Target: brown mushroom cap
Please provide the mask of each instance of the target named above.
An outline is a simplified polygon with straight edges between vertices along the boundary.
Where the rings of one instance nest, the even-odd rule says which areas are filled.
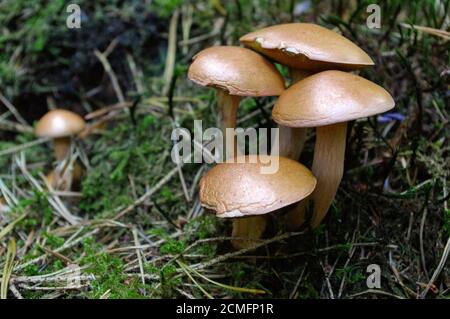
[[[315,24],[303,23],[290,23],[272,26],[247,34],[240,38],[240,42],[256,51],[261,53],[280,63],[293,68],[317,71],[331,69],[336,69],[349,71],[374,64],[371,58],[360,48],[348,39],[337,33]]]
[[[247,155],[244,163],[240,163],[242,156],[237,158],[233,163],[221,163],[210,170],[200,181],[200,200],[203,206],[216,211],[217,217],[230,218],[265,214],[301,200],[309,195],[315,188],[316,180],[310,170],[296,161],[279,156],[279,167],[277,172],[273,174],[261,174],[260,168],[267,165],[270,156],[264,156],[263,160],[256,155]]]
[[[67,110],[59,109],[55,109],[45,114],[39,121],[36,126],[35,131],[36,135],[42,137],[58,138],[63,137],[67,137],[78,133],[82,131],[85,127],[85,122],[82,117],[75,113]]]
[[[315,127],[344,122],[373,115],[384,112],[394,107],[395,103],[391,96],[386,90],[374,83],[359,76],[341,71],[332,71],[330,70],[315,74],[298,82],[285,91],[278,99],[273,109],[272,115],[274,120],[279,124],[290,127]]]
[[[203,50],[193,57],[193,62],[189,68],[188,75],[189,79],[202,86],[210,86],[223,89],[231,95],[244,96],[279,96],[284,90],[284,80],[273,64],[260,55],[246,48],[231,46],[215,46]]]

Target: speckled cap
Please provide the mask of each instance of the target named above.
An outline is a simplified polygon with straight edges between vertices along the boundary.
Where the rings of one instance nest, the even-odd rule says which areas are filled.
[[[200,180],[200,200],[203,206],[216,211],[217,217],[230,218],[265,214],[301,200],[309,195],[315,188],[316,180],[310,170],[296,161],[282,157],[255,155],[239,156],[233,163],[220,163],[213,168]],[[273,174],[261,174],[261,166],[267,166],[270,160],[278,160],[278,170]]]
[[[293,68],[304,69],[314,71],[333,69],[343,70],[347,71],[369,66],[375,64],[372,60],[362,49],[346,38],[335,32],[315,24],[303,23],[290,23],[272,26],[255,31],[241,37],[240,42],[258,52],[272,59],[277,62]]]
[[[274,121],[281,125],[291,127],[315,127],[333,124],[370,116],[388,111],[394,107],[395,103],[392,97],[385,89],[374,83],[359,76],[350,73],[339,71],[324,71],[308,77],[298,82],[285,91],[277,100],[273,109],[272,114]]]
[[[189,68],[188,75],[189,79],[200,85],[213,87],[223,89],[231,95],[242,96],[279,96],[284,90],[284,80],[273,64],[262,56],[248,49],[234,46],[215,46],[203,50],[193,57],[193,62]]]
[[[47,113],[40,119],[35,128],[35,132],[37,136],[55,138],[66,137],[77,134],[82,131],[85,127],[85,122],[82,117],[75,113],[67,110],[59,109],[55,109]]]

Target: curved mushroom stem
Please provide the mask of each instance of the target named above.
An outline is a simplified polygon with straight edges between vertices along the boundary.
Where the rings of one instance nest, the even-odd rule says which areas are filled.
[[[54,138],[54,150],[56,159],[59,161],[63,160],[70,147],[71,141],[70,137],[62,137],[58,138]]]
[[[260,216],[255,216],[237,218],[233,219],[233,224],[232,237],[245,238],[243,239],[233,239],[231,242],[235,249],[242,249],[254,246],[256,240],[260,239],[266,227],[266,219],[264,216]]]
[[[306,214],[306,208],[313,203],[313,214],[311,220],[311,227],[315,228],[319,225],[325,216],[336,194],[343,175],[345,149],[346,145],[346,140],[347,122],[341,123],[316,128],[316,139],[312,169],[312,171],[317,180],[316,188],[308,198],[297,205],[294,210],[288,213],[286,217],[289,228],[297,228],[304,223]]]
[[[281,156],[296,160],[298,160],[302,151],[303,147],[306,138],[307,128],[294,128],[278,125],[279,133],[279,156]],[[271,155],[277,155],[276,153]]]
[[[307,132],[307,128],[296,128],[286,127],[279,124],[279,155],[293,159],[298,160],[302,151],[306,138]],[[305,70],[296,69],[290,68],[291,81],[291,85],[313,74],[313,72]]]
[[[236,126],[237,114],[238,108],[242,97],[230,95],[222,89],[218,89],[216,94],[217,98],[219,122],[221,126],[222,133],[223,135],[226,154],[225,158],[232,157],[236,155],[237,146],[236,143],[236,138],[231,145],[229,140],[227,144],[226,132],[226,128],[235,128]]]

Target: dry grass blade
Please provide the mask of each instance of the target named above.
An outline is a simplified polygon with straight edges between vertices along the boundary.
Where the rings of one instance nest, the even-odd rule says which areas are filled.
[[[411,25],[404,23],[400,23],[401,26],[405,28],[417,30],[431,35],[437,36],[448,41],[449,39],[450,41],[450,32],[444,30],[428,27],[415,25]]]
[[[26,217],[28,215],[25,213],[18,218],[9,224],[0,231],[0,239],[1,239],[5,236],[12,231],[16,224],[18,223]]]
[[[215,299],[194,279],[189,270],[193,270],[190,268],[190,269],[185,265],[177,260],[177,262],[183,271],[191,280],[202,292],[208,299]]]
[[[3,156],[16,153],[30,147],[47,142],[51,139],[47,138],[41,138],[36,140],[19,145],[2,151],[0,152],[0,156]]]
[[[0,100],[8,109],[21,124],[25,127],[31,128],[30,127],[23,117],[20,114],[14,106],[8,101],[4,95],[0,92]]]
[[[420,296],[421,298],[425,298],[429,290],[441,272],[444,267],[450,252],[450,237],[449,237],[446,244],[442,257],[438,265],[424,291],[422,292]]]
[[[11,239],[9,242],[5,265],[3,270],[3,274],[1,282],[0,297],[0,299],[5,299],[7,298],[8,288],[9,281],[12,273],[14,260],[16,253],[16,243],[14,239]]]
[[[166,64],[164,72],[164,82],[163,95],[167,95],[174,72],[175,65],[176,59],[177,35],[177,31],[179,11],[177,9],[173,14],[171,20],[169,30],[169,35],[168,46],[167,51]]]
[[[197,276],[215,285],[225,289],[231,290],[237,292],[247,293],[254,294],[264,294],[267,292],[266,291],[259,289],[245,288],[232,286],[220,283],[209,278],[203,275],[194,269],[177,260],[177,262],[179,266],[191,272]]]
[[[102,64],[110,79],[119,102],[120,103],[125,103],[125,99],[117,78],[109,62],[108,61],[106,52],[102,54],[99,50],[94,50],[95,55]]]

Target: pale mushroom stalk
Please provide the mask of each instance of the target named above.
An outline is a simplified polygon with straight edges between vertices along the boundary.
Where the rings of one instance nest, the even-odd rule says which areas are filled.
[[[232,234],[232,238],[244,238],[242,239],[232,239],[231,242],[233,246],[237,249],[241,249],[249,247],[255,244],[256,241],[261,238],[263,234],[266,227],[267,222],[265,216],[249,216],[251,217],[235,218],[233,219]]]
[[[278,125],[279,131],[279,155],[298,160],[303,149],[304,144],[306,140],[307,132],[307,128],[296,128]],[[290,68],[291,81],[291,85],[315,73],[307,70],[303,70],[294,68]]]
[[[227,158],[229,154],[237,155],[236,150],[237,150],[236,143],[236,138],[233,144],[227,143],[226,134],[226,128],[236,128],[237,114],[238,108],[241,100],[240,96],[231,95],[221,89],[217,89],[216,92],[218,111],[219,122],[221,127],[226,153],[225,153]]]
[[[55,158],[59,161],[63,160],[67,153],[70,148],[71,142],[71,138],[69,137],[59,137],[54,139],[53,144],[55,156]]]
[[[315,190],[307,199],[303,201],[292,211],[287,216],[288,224],[295,227],[301,225],[305,222],[306,208],[312,208],[311,227],[315,228],[319,225],[326,215],[328,210],[334,199],[343,175],[346,140],[347,122],[344,122],[316,128],[316,141],[312,167],[312,171],[317,179],[317,184]]]

